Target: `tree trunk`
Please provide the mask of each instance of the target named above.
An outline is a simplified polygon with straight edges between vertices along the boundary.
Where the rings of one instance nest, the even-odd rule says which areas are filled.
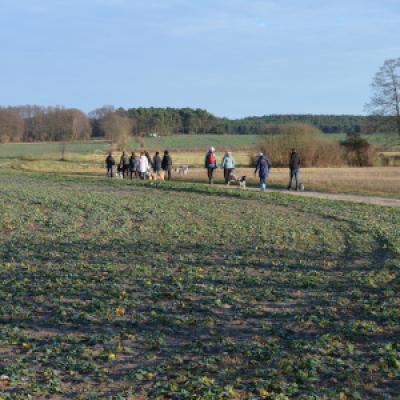
[[[400,106],[399,102],[400,102],[399,96],[396,85],[394,89],[395,93],[396,109],[396,113],[397,131],[400,136]]]

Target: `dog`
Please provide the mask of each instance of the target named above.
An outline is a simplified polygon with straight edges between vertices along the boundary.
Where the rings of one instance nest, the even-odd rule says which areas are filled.
[[[124,173],[122,168],[118,165],[117,169],[115,173],[115,177],[118,178],[123,179],[124,175],[122,174]]]
[[[246,176],[242,176],[239,178],[234,175],[235,174],[231,174],[229,177],[228,181],[228,185],[238,183],[240,188],[243,189],[247,188],[246,187]]]
[[[188,165],[184,165],[180,167],[175,169],[175,172],[179,174],[180,175],[187,175],[189,171],[189,167]]]
[[[165,173],[164,171],[160,171],[159,173],[152,172],[148,174],[148,180],[154,181],[161,180],[159,181],[164,181],[165,179]]]

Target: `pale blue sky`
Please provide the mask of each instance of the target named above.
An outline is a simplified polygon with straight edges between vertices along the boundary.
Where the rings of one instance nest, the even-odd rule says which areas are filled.
[[[0,0],[0,27],[1,49],[0,76],[0,105],[30,104],[74,106],[88,111],[105,104],[127,107],[147,106],[202,107],[220,116],[236,117],[277,113],[362,113],[364,104],[369,98],[371,78],[386,58],[400,57],[400,0],[390,0],[165,0]]]

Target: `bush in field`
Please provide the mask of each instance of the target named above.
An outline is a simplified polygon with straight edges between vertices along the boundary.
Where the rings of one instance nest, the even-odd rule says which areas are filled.
[[[293,147],[301,154],[302,166],[308,167],[317,166],[321,167],[336,166],[344,165],[343,151],[340,145],[336,142],[328,138],[317,128],[310,125],[299,123],[286,124],[266,127],[265,131],[267,134],[261,146],[261,151],[269,156],[273,165],[279,167],[288,165],[289,155]]]
[[[117,145],[119,150],[127,150],[129,147],[129,140],[132,134],[132,125],[131,121],[127,118],[114,113],[112,114],[108,114],[101,123],[101,127],[105,134],[105,138],[112,140],[113,145]]]
[[[360,136],[360,134],[354,133],[352,134],[348,134],[345,140],[341,142],[341,146],[345,149],[345,157],[348,164],[352,166],[373,166],[377,159],[377,154],[375,148],[365,139]]]

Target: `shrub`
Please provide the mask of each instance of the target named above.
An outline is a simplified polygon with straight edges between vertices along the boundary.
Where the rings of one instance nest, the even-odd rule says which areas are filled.
[[[348,164],[352,166],[371,166],[375,164],[377,159],[377,154],[375,148],[365,139],[361,137],[359,133],[351,133],[353,134],[348,134],[345,140],[341,142],[341,146],[345,149],[345,157]]]
[[[335,141],[327,137],[317,128],[310,125],[299,123],[291,123],[289,124],[277,125],[273,127],[269,125],[267,130],[270,134],[266,136],[260,149],[264,153],[271,159],[273,165],[277,167],[287,167],[289,156],[292,148],[296,148],[300,155],[302,162],[302,166],[308,167],[317,166],[321,167],[336,166],[342,166],[345,162],[341,146]]]

